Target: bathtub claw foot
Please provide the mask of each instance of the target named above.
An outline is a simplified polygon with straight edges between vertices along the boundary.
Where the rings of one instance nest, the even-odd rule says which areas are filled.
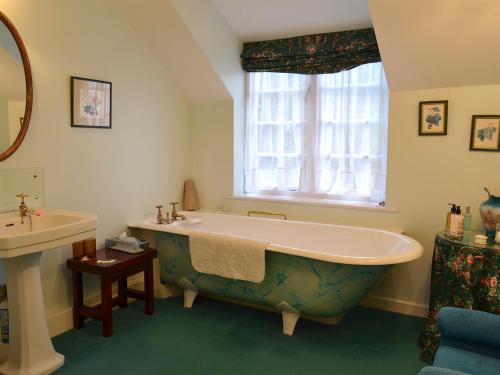
[[[191,308],[198,293],[199,292],[187,289],[184,289],[184,307],[187,308]]]
[[[184,294],[184,307],[190,309],[192,306],[198,294],[198,289],[188,280],[184,277],[178,281],[178,285],[182,288],[183,288]]]
[[[288,336],[292,336],[297,322],[300,317],[300,314],[292,312],[284,311],[282,311],[283,327],[283,333]]]
[[[283,334],[288,336],[292,336],[297,322],[300,317],[300,313],[295,309],[285,302],[283,302],[275,306],[282,312],[283,330]]]

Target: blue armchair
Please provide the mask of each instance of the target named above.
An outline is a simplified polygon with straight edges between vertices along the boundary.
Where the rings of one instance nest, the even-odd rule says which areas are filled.
[[[500,316],[486,312],[449,307],[445,307],[439,311],[438,323],[441,334],[440,345],[436,353],[433,366],[424,367],[418,375],[460,375],[467,374],[500,375]]]

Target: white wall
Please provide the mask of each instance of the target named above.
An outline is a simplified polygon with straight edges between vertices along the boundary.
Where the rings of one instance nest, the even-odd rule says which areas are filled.
[[[500,179],[497,172],[500,168],[500,153],[469,151],[471,120],[472,114],[500,114],[500,104],[497,99],[500,94],[500,85],[444,88],[440,89],[393,92],[391,96],[389,132],[388,183],[388,201],[390,206],[400,209],[402,226],[407,234],[421,242],[425,250],[424,257],[419,261],[396,268],[379,290],[380,295],[427,305],[434,234],[444,227],[447,203],[454,202],[471,207],[473,218],[472,228],[480,228],[478,205],[488,197],[482,187],[489,187],[491,191],[500,192]],[[423,137],[417,135],[418,101],[438,99],[449,99],[448,136]]]
[[[148,0],[146,7],[143,2],[135,0],[112,0],[113,6],[118,9],[124,18],[165,71],[169,74],[187,99],[195,101],[206,100],[221,100],[230,98],[229,93],[208,58],[171,2],[167,0]]]
[[[240,64],[240,55],[242,48],[242,43],[231,28],[210,1],[184,0],[170,0],[196,40],[231,95],[234,107],[225,109],[234,117],[231,128],[233,140],[232,159],[233,171],[232,175],[233,186],[240,190],[243,185],[243,176],[244,154],[243,149],[233,146],[242,143],[244,139],[245,103],[245,76]],[[205,121],[207,125],[218,121],[217,116],[212,119],[210,111],[205,111]]]
[[[497,172],[500,168],[500,153],[470,152],[468,147],[472,114],[500,114],[500,105],[497,99],[500,95],[500,85],[392,92],[390,103],[388,175],[387,189],[387,203],[389,207],[399,209],[399,213],[301,205],[224,199],[229,192],[228,184],[231,179],[232,168],[228,163],[232,139],[228,135],[233,127],[227,116],[213,116],[213,122],[207,120],[206,112],[221,113],[215,104],[190,106],[191,157],[191,173],[199,192],[201,208],[209,210],[224,206],[235,212],[243,213],[251,209],[259,209],[284,212],[292,219],[307,220],[402,230],[422,243],[426,252],[420,260],[396,267],[373,294],[383,298],[376,302],[377,306],[386,307],[417,314],[425,313],[428,297],[431,261],[435,233],[443,228],[449,201],[472,206],[473,226],[479,228],[478,204],[487,198],[482,187],[487,186],[494,191],[500,192],[500,180]],[[418,137],[418,101],[449,99],[449,124],[448,135],[443,137]]]
[[[242,43],[223,17],[219,13],[211,1],[187,0],[170,0],[197,42],[218,74],[223,83],[234,98],[239,97],[244,94],[244,77],[240,62],[240,55]]]
[[[44,167],[47,206],[92,212],[99,215],[97,235],[98,243],[102,244],[105,238],[118,234],[129,222],[153,213],[155,205],[181,198],[183,181],[188,169],[187,103],[170,80],[107,0],[50,0],[40,1],[20,0],[16,1],[0,0],[0,8],[15,24],[26,45],[32,67],[34,84],[34,99],[32,120],[24,143],[12,157],[0,163],[1,169],[37,166]],[[71,75],[107,80],[113,82],[113,126],[111,130],[70,128],[70,79]],[[48,318],[55,316],[71,306],[69,276],[64,261],[71,255],[71,249],[67,247],[46,253],[42,259],[42,280]],[[96,290],[94,279],[86,281],[86,295],[94,294]]]
[[[233,161],[233,100],[224,100],[222,101],[214,101],[194,102],[189,104],[189,125],[190,175],[196,181],[198,197],[204,208],[215,209],[220,202],[220,197],[232,195],[233,191],[233,181],[232,177]]]

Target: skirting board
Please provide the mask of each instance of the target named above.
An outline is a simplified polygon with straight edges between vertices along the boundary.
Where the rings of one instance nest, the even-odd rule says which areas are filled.
[[[428,306],[423,304],[418,304],[406,301],[395,299],[371,295],[369,295],[360,303],[362,306],[374,308],[393,312],[402,314],[409,315],[426,318],[428,314]]]
[[[377,296],[367,296],[361,303],[362,306],[374,308],[412,316],[427,317],[428,309],[427,305],[413,303],[405,301]],[[48,317],[48,324],[51,337],[53,337],[72,329],[73,325],[72,308],[68,308]],[[176,288],[166,288],[164,284],[158,283],[155,292],[156,298],[168,298],[181,295],[182,291]],[[91,306],[100,303],[100,294],[96,294],[85,299],[85,304]],[[142,280],[137,281],[130,286],[141,290],[143,285]],[[113,290],[114,297],[117,292],[115,287]]]
[[[47,318],[48,325],[49,331],[50,336],[53,337],[63,333],[73,328],[73,318],[72,307],[69,307]],[[88,306],[94,306],[100,303],[101,299],[100,294],[96,294],[89,297],[84,300],[84,304]],[[117,288],[113,286],[113,297],[117,296]]]
[[[364,306],[393,312],[408,315],[426,318],[428,314],[428,306],[423,304],[418,304],[406,301],[377,296],[375,295],[369,295],[359,304]],[[155,286],[155,294],[156,298],[168,298],[182,295],[182,289],[175,286],[168,285],[158,282]],[[246,305],[246,303],[242,301],[241,305]],[[235,301],[233,302],[237,303],[239,302]]]
[[[72,307],[68,306],[67,308],[47,317],[50,336],[53,337],[63,333],[73,328],[73,322]],[[160,282],[159,267],[158,259],[154,259],[154,283],[155,289],[154,294],[156,298],[164,298],[179,295],[180,293],[167,288]],[[131,288],[142,290],[144,286],[143,279],[143,274],[141,273],[127,278]],[[93,306],[99,304],[101,300],[100,293],[97,293],[84,299],[84,305]],[[117,296],[117,288],[113,286],[113,297]]]
[[[56,313],[48,317],[47,319],[49,331],[50,336],[53,337],[63,333],[72,329],[73,327],[73,316],[72,307],[69,307]],[[101,302],[101,297],[100,293],[97,293],[84,299],[84,304],[88,306],[95,306]],[[142,277],[136,278],[135,276],[129,278],[129,287],[136,289],[143,290],[143,286]],[[113,285],[113,298],[117,296],[117,287]]]

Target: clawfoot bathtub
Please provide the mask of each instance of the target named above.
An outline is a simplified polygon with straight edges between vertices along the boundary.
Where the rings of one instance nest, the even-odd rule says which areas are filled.
[[[393,265],[414,260],[422,255],[422,247],[418,242],[404,235],[375,229],[292,221],[286,221],[212,213],[188,212],[184,215],[203,219],[199,224],[156,225],[149,220],[132,227],[153,231],[158,251],[161,281],[166,284],[181,287],[184,291],[184,305],[190,309],[198,293],[235,301],[281,312],[283,319],[283,332],[287,335],[292,335],[297,321],[300,316],[332,324],[338,323],[345,314],[365,297]],[[271,244],[266,248],[265,261],[265,279],[259,283],[234,280],[195,271],[192,267],[189,248],[189,234],[194,228],[267,241]]]

